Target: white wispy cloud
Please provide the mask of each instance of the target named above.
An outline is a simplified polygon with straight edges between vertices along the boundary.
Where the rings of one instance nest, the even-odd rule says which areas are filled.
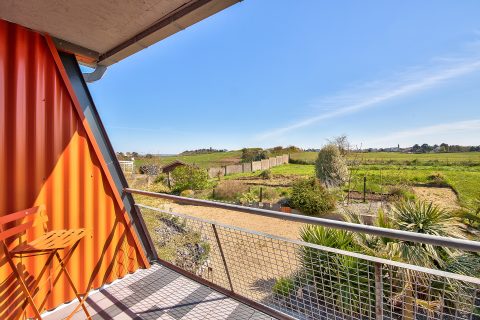
[[[396,145],[397,143],[409,141],[416,141],[416,143],[422,143],[432,137],[435,142],[439,136],[448,137],[460,133],[462,134],[475,132],[480,133],[480,119],[475,119],[473,120],[469,120],[438,124],[429,126],[413,128],[411,129],[394,132],[386,135],[382,135],[382,137],[369,141],[372,146],[380,145],[385,142],[389,145]],[[465,144],[472,144],[469,142],[465,142]],[[476,140],[477,144],[479,139],[475,139]]]
[[[279,128],[264,132],[255,137],[259,140],[263,140],[281,136],[289,132],[316,124],[328,119],[340,117],[378,106],[383,103],[399,98],[421,92],[440,85],[446,81],[466,75],[474,72],[480,70],[480,59],[477,55],[475,58],[438,58],[434,60],[437,64],[422,68],[411,68],[405,72],[392,77],[364,84],[351,89],[347,92],[324,98],[312,105],[313,108],[319,110],[330,110]]]

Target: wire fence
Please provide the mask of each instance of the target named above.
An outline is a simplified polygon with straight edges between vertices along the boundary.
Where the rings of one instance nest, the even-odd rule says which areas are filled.
[[[165,211],[138,204],[148,225],[159,256],[166,261],[237,294],[298,319],[480,319],[480,279],[383,259],[365,255],[283,238]]]

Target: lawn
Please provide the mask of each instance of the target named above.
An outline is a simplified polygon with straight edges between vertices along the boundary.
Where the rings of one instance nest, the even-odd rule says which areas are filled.
[[[348,156],[349,160],[353,160],[365,164],[403,164],[426,165],[433,165],[437,164],[442,165],[453,165],[457,164],[466,165],[480,165],[480,152],[447,153],[437,153],[415,154],[392,152],[367,152],[363,153],[352,153]],[[317,152],[303,152],[299,153],[290,154],[292,160],[302,160],[313,163],[316,159],[318,154]]]
[[[136,168],[144,164],[155,164],[161,166],[165,165],[173,161],[178,160],[191,164],[194,164],[200,167],[205,168],[227,165],[232,164],[239,163],[242,152],[240,150],[238,151],[218,152],[206,154],[189,155],[183,156],[179,155],[148,158],[139,158],[135,160],[135,164]]]

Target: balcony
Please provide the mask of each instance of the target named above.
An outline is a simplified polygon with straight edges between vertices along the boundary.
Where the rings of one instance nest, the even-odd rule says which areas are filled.
[[[236,319],[272,319],[269,316],[222,294],[204,285],[198,283],[160,264],[154,264],[148,269],[140,270],[131,275],[93,293],[87,300],[87,308],[94,319],[223,319],[229,318]],[[70,304],[64,307],[47,314],[43,319],[50,320],[66,319],[73,310],[77,304]],[[80,310],[71,319],[84,319],[84,313]]]
[[[147,224],[161,261],[149,269],[140,271],[92,295],[88,306],[96,313],[95,318],[185,319],[189,318],[222,319],[261,319],[265,318],[298,319],[478,319],[480,279],[342,250],[321,246],[221,224],[200,218],[165,211],[155,207],[136,204]],[[277,212],[135,190],[127,188],[128,192],[185,203],[242,211],[247,214],[258,214],[272,218],[272,224],[278,218],[391,237],[409,241],[479,252],[480,244],[473,241],[436,237],[315,218],[285,214]],[[50,314],[48,319],[57,319],[73,305]]]

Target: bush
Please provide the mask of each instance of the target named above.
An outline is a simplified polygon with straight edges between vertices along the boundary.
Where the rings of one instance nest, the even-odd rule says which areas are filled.
[[[180,192],[187,189],[194,190],[198,190],[205,189],[208,185],[208,175],[206,170],[189,166],[182,166],[174,169],[171,174],[173,182],[173,191]]]
[[[273,178],[273,175],[271,170],[269,169],[265,170],[264,170],[258,175],[263,179],[268,180]]]
[[[154,183],[160,183],[165,184],[165,183],[167,180],[167,175],[163,173],[159,173],[161,174],[158,174],[154,180]]]
[[[221,181],[214,190],[214,198],[220,200],[225,200],[232,201],[236,200],[241,197],[242,194],[248,191],[248,187],[244,184],[240,182],[231,180]]]
[[[340,151],[335,145],[329,144],[322,148],[319,153],[315,165],[315,170],[317,178],[327,187],[335,187],[343,185],[348,179],[348,169],[345,157],[341,155]]]
[[[193,197],[195,193],[193,192],[195,191],[191,190],[187,189],[188,190],[183,190],[180,194],[180,196],[185,197]]]
[[[251,190],[244,193],[240,196],[239,200],[241,204],[245,204],[257,202],[259,199],[258,193],[255,192]]]
[[[416,196],[415,195],[411,189],[405,186],[391,186],[388,191],[390,195],[394,196],[398,200],[415,200]]]
[[[278,192],[273,188],[263,188],[262,191],[262,198],[268,200],[272,200],[277,198],[278,196]]]
[[[277,279],[275,283],[272,288],[272,292],[277,295],[282,296],[288,296],[294,289],[295,285],[293,280],[288,278],[280,277],[282,278]]]
[[[442,173],[436,172],[437,173],[433,173],[427,177],[428,182],[429,184],[434,186],[445,187],[449,186],[449,184],[446,179],[446,178]]]
[[[327,191],[319,182],[316,178],[312,178],[308,179],[302,179],[295,182],[292,188],[291,196],[288,203],[293,207],[308,215],[326,214],[332,211],[335,207],[336,202],[334,196]]]
[[[147,188],[148,191],[160,193],[170,193],[171,191],[167,186],[161,183],[155,183],[151,185]]]

